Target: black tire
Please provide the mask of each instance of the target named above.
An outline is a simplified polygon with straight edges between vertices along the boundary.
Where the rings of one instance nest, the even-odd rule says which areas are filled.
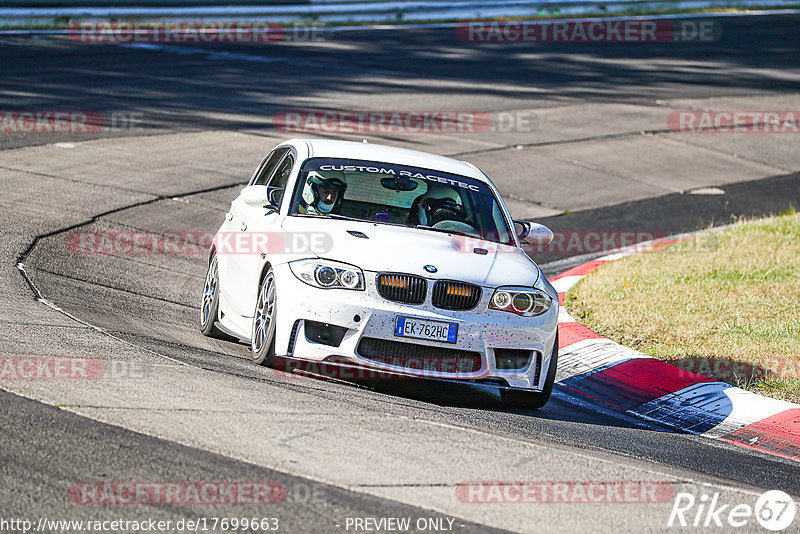
[[[203,294],[201,298],[200,317],[200,330],[203,335],[210,337],[221,339],[230,339],[230,337],[218,329],[214,323],[217,321],[219,313],[219,278],[216,254],[212,254],[209,260],[209,264],[204,285]]]
[[[539,409],[546,405],[551,395],[555,380],[558,356],[558,335],[557,333],[544,387],[541,392],[533,392],[513,389],[501,390],[501,397],[504,404],[511,407],[526,409]]]
[[[253,325],[251,331],[251,349],[254,362],[260,365],[272,367],[276,357],[275,351],[276,307],[275,279],[273,272],[270,267],[264,275],[260,284],[253,320]]]

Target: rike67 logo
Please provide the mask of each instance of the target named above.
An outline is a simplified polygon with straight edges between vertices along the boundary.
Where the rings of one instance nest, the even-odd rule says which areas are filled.
[[[788,494],[779,490],[772,490],[764,493],[757,499],[754,506],[745,503],[732,505],[720,503],[720,493],[715,493],[711,496],[704,494],[698,497],[691,493],[677,493],[667,524],[668,527],[712,528],[736,528],[752,525],[754,520],[762,527],[770,531],[781,531],[792,525],[796,514],[796,504]]]

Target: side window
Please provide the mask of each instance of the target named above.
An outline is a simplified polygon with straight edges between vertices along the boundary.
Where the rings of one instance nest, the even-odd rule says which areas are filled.
[[[283,156],[290,149],[286,148],[279,148],[272,152],[262,163],[250,185],[265,185]]]
[[[282,199],[294,162],[293,156],[289,153],[283,160],[274,174],[271,181],[269,182],[269,186],[281,189],[280,193],[277,193],[278,199]]]
[[[513,244],[514,242],[512,237],[508,231],[506,223],[498,203],[496,202],[492,202],[492,211],[491,215],[494,228],[492,228],[492,232],[496,234],[498,242],[505,244]]]

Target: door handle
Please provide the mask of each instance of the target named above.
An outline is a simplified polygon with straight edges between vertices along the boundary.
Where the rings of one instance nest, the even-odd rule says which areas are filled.
[[[240,226],[240,230],[242,231],[246,231],[247,229],[247,224],[245,222],[241,222]]]
[[[233,219],[233,214],[231,212],[227,212],[226,214],[226,218],[228,221],[232,221]]]

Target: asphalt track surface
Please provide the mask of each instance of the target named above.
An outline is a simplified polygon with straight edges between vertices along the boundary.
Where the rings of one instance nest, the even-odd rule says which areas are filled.
[[[725,19],[722,39],[707,43],[522,45],[517,47],[467,46],[453,39],[452,30],[386,30],[339,34],[325,43],[290,43],[267,47],[212,45],[180,47],[85,46],[58,39],[0,38],[0,64],[4,64],[0,109],[142,113],[143,121],[135,131],[102,131],[95,135],[2,135],[0,145],[5,149],[94,139],[127,142],[128,152],[112,156],[111,167],[137,146],[136,140],[202,132],[242,132],[251,137],[264,136],[264,152],[282,136],[269,128],[269,116],[287,109],[469,109],[493,112],[534,108],[544,117],[548,110],[590,104],[613,106],[654,106],[654,101],[714,98],[792,98],[797,110],[800,16]],[[129,228],[162,231],[173,228],[214,231],[228,204],[262,153],[227,173],[165,186],[154,173],[138,184],[115,187],[113,175],[106,178],[112,200],[94,199],[64,185],[57,202],[26,212],[27,199],[15,195],[3,207],[7,236],[3,276],[11,293],[30,302],[39,293],[72,316],[104,330],[143,354],[158,354],[182,363],[183,380],[195,380],[201,389],[208,371],[231,392],[263,388],[265,398],[284,398],[285,408],[309,405],[291,416],[301,419],[315,413],[348,425],[347,412],[364,414],[363,432],[373,431],[371,416],[425,424],[433,442],[438,428],[508,440],[623,469],[657,471],[676,483],[692,481],[753,493],[776,488],[800,495],[800,471],[797,464],[644,424],[636,419],[575,404],[562,390],[542,411],[508,411],[493,395],[455,384],[433,389],[429,383],[357,383],[281,379],[249,362],[247,346],[204,340],[196,330],[196,298],[204,270],[202,257],[162,258],[137,265],[114,258],[69,255],[63,245],[68,231]],[[313,447],[274,470],[209,449],[160,439],[169,423],[133,424],[153,431],[132,432],[119,416],[86,417],[93,407],[87,400],[74,412],[54,408],[52,397],[33,388],[25,397],[2,391],[0,514],[4,517],[108,517],[108,509],[72,506],[65,495],[73,482],[91,480],[275,480],[289,487],[322,486],[326,498],[323,504],[293,499],[268,512],[279,517],[286,532],[340,531],[345,517],[444,516],[403,493],[413,481],[375,490],[370,476],[353,473],[350,483],[297,476],[310,471],[291,466],[305,456],[313,464]],[[679,178],[663,189],[628,198],[625,186],[611,181],[574,189],[530,206],[538,220],[560,231],[605,228],[645,228],[671,234],[728,222],[731,217],[778,213],[800,203],[797,171],[764,155],[753,164],[776,170],[726,185],[722,196],[685,195]],[[4,355],[45,354],[65,344],[81,348],[95,331],[36,303],[42,310],[41,322],[25,314],[3,316]],[[482,161],[495,179],[510,160],[519,176],[531,171],[509,157],[509,147],[573,142],[508,131],[487,144],[453,138],[384,136],[379,140]],[[188,505],[183,508],[126,507],[124,515],[172,518],[230,512]],[[594,531],[615,513],[607,509],[578,513],[570,528]],[[416,463],[420,474],[457,460],[440,454]],[[587,115],[581,140],[603,138],[597,116]],[[259,449],[267,442],[251,429],[239,428],[245,448]],[[662,509],[639,525],[641,531],[662,530],[667,517]],[[456,518],[460,531],[486,531],[493,522]],[[162,396],[154,378],[137,384],[141,396]],[[34,205],[38,179],[50,183],[50,173],[25,175]],[[17,173],[20,162],[0,151],[0,168]],[[499,180],[501,191],[525,186],[525,179]],[[228,399],[243,416],[260,406]],[[546,455],[521,460],[545,472]],[[528,522],[506,523],[511,530],[536,531]],[[567,254],[533,256],[542,263],[569,258]],[[212,402],[197,400],[196,411],[214,413]],[[680,161],[674,174],[689,173],[694,162]],[[584,479],[590,474],[564,471],[562,480]],[[28,280],[12,267],[18,259],[25,262]],[[527,200],[548,196],[542,188],[525,196]],[[389,465],[397,460],[376,451],[376,458]],[[358,461],[343,455],[341,471]],[[101,411],[106,400],[98,393],[94,407]]]

